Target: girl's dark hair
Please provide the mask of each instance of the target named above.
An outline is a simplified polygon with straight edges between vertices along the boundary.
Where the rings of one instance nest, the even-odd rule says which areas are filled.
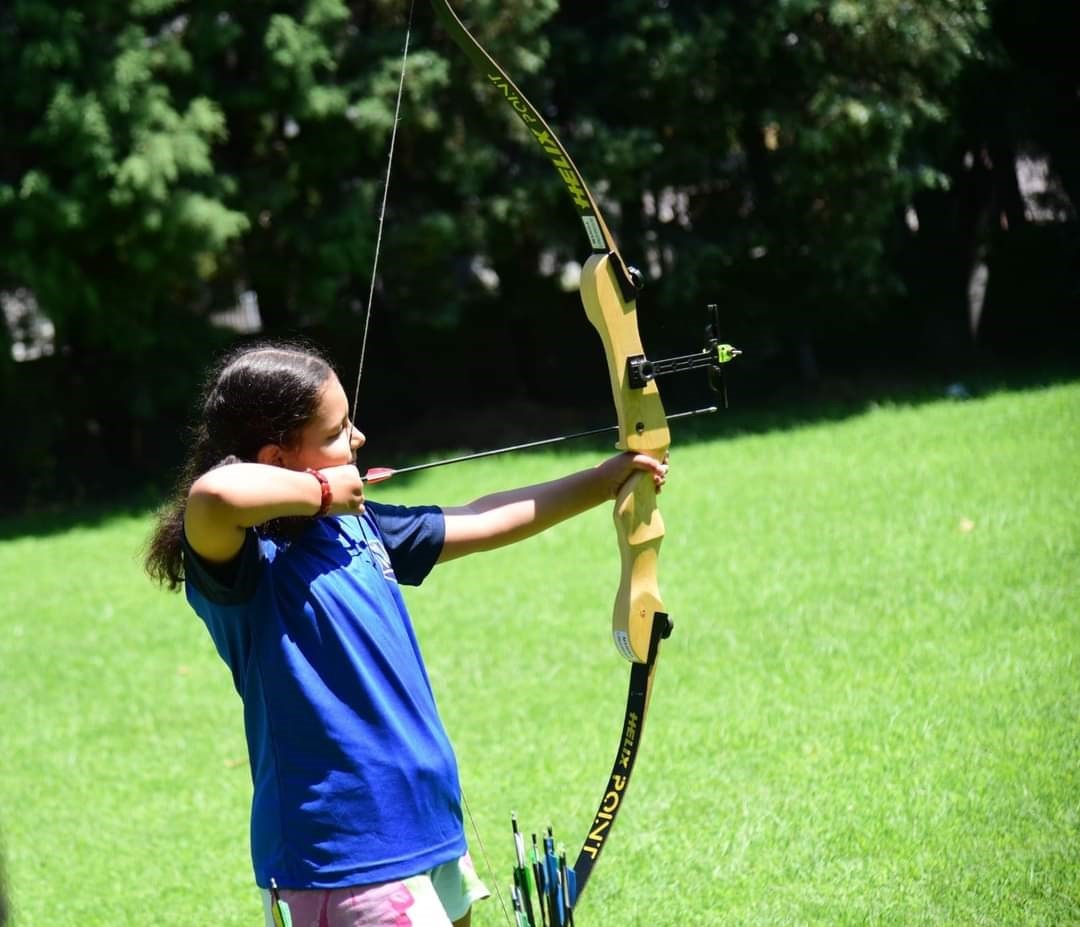
[[[182,548],[184,513],[190,488],[201,475],[224,462],[255,461],[259,450],[267,444],[291,445],[316,411],[321,392],[333,370],[329,361],[310,345],[288,342],[265,342],[241,347],[223,356],[208,374],[203,389],[198,420],[192,429],[192,439],[181,474],[169,501],[158,513],[156,528],[148,544],[145,566],[151,578],[172,590],[178,590],[184,578]]]

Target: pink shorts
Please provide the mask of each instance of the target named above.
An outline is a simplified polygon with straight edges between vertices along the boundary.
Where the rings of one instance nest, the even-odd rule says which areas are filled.
[[[327,890],[279,890],[280,903],[276,905],[268,890],[262,891],[266,927],[448,927],[467,913],[475,901],[488,897],[490,893],[475,872],[471,859],[467,853],[462,858],[441,865],[430,871],[399,881]]]

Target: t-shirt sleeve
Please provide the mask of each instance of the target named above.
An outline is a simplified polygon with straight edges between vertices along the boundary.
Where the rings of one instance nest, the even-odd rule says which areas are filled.
[[[434,566],[442,550],[445,536],[445,520],[441,508],[434,506],[415,507],[390,505],[366,501],[365,508],[377,527],[399,584],[410,585],[419,585]]]
[[[223,564],[216,564],[206,561],[193,551],[185,536],[182,543],[185,582],[189,583],[213,603],[224,605],[233,605],[248,601],[254,594],[257,582],[259,557],[259,547],[256,532],[248,530],[242,547],[235,559]]]

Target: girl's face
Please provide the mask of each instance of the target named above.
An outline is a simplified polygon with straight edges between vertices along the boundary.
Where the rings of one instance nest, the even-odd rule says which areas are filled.
[[[365,443],[365,436],[354,426],[349,417],[348,399],[337,377],[331,373],[323,388],[316,408],[312,417],[299,433],[296,443],[288,448],[282,448],[282,463],[291,469],[320,469],[354,463],[356,450]]]

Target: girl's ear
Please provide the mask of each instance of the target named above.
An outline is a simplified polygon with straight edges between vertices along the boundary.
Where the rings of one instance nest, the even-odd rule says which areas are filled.
[[[285,466],[283,449],[278,444],[267,444],[260,448],[256,456],[257,462],[262,464],[281,467]]]

